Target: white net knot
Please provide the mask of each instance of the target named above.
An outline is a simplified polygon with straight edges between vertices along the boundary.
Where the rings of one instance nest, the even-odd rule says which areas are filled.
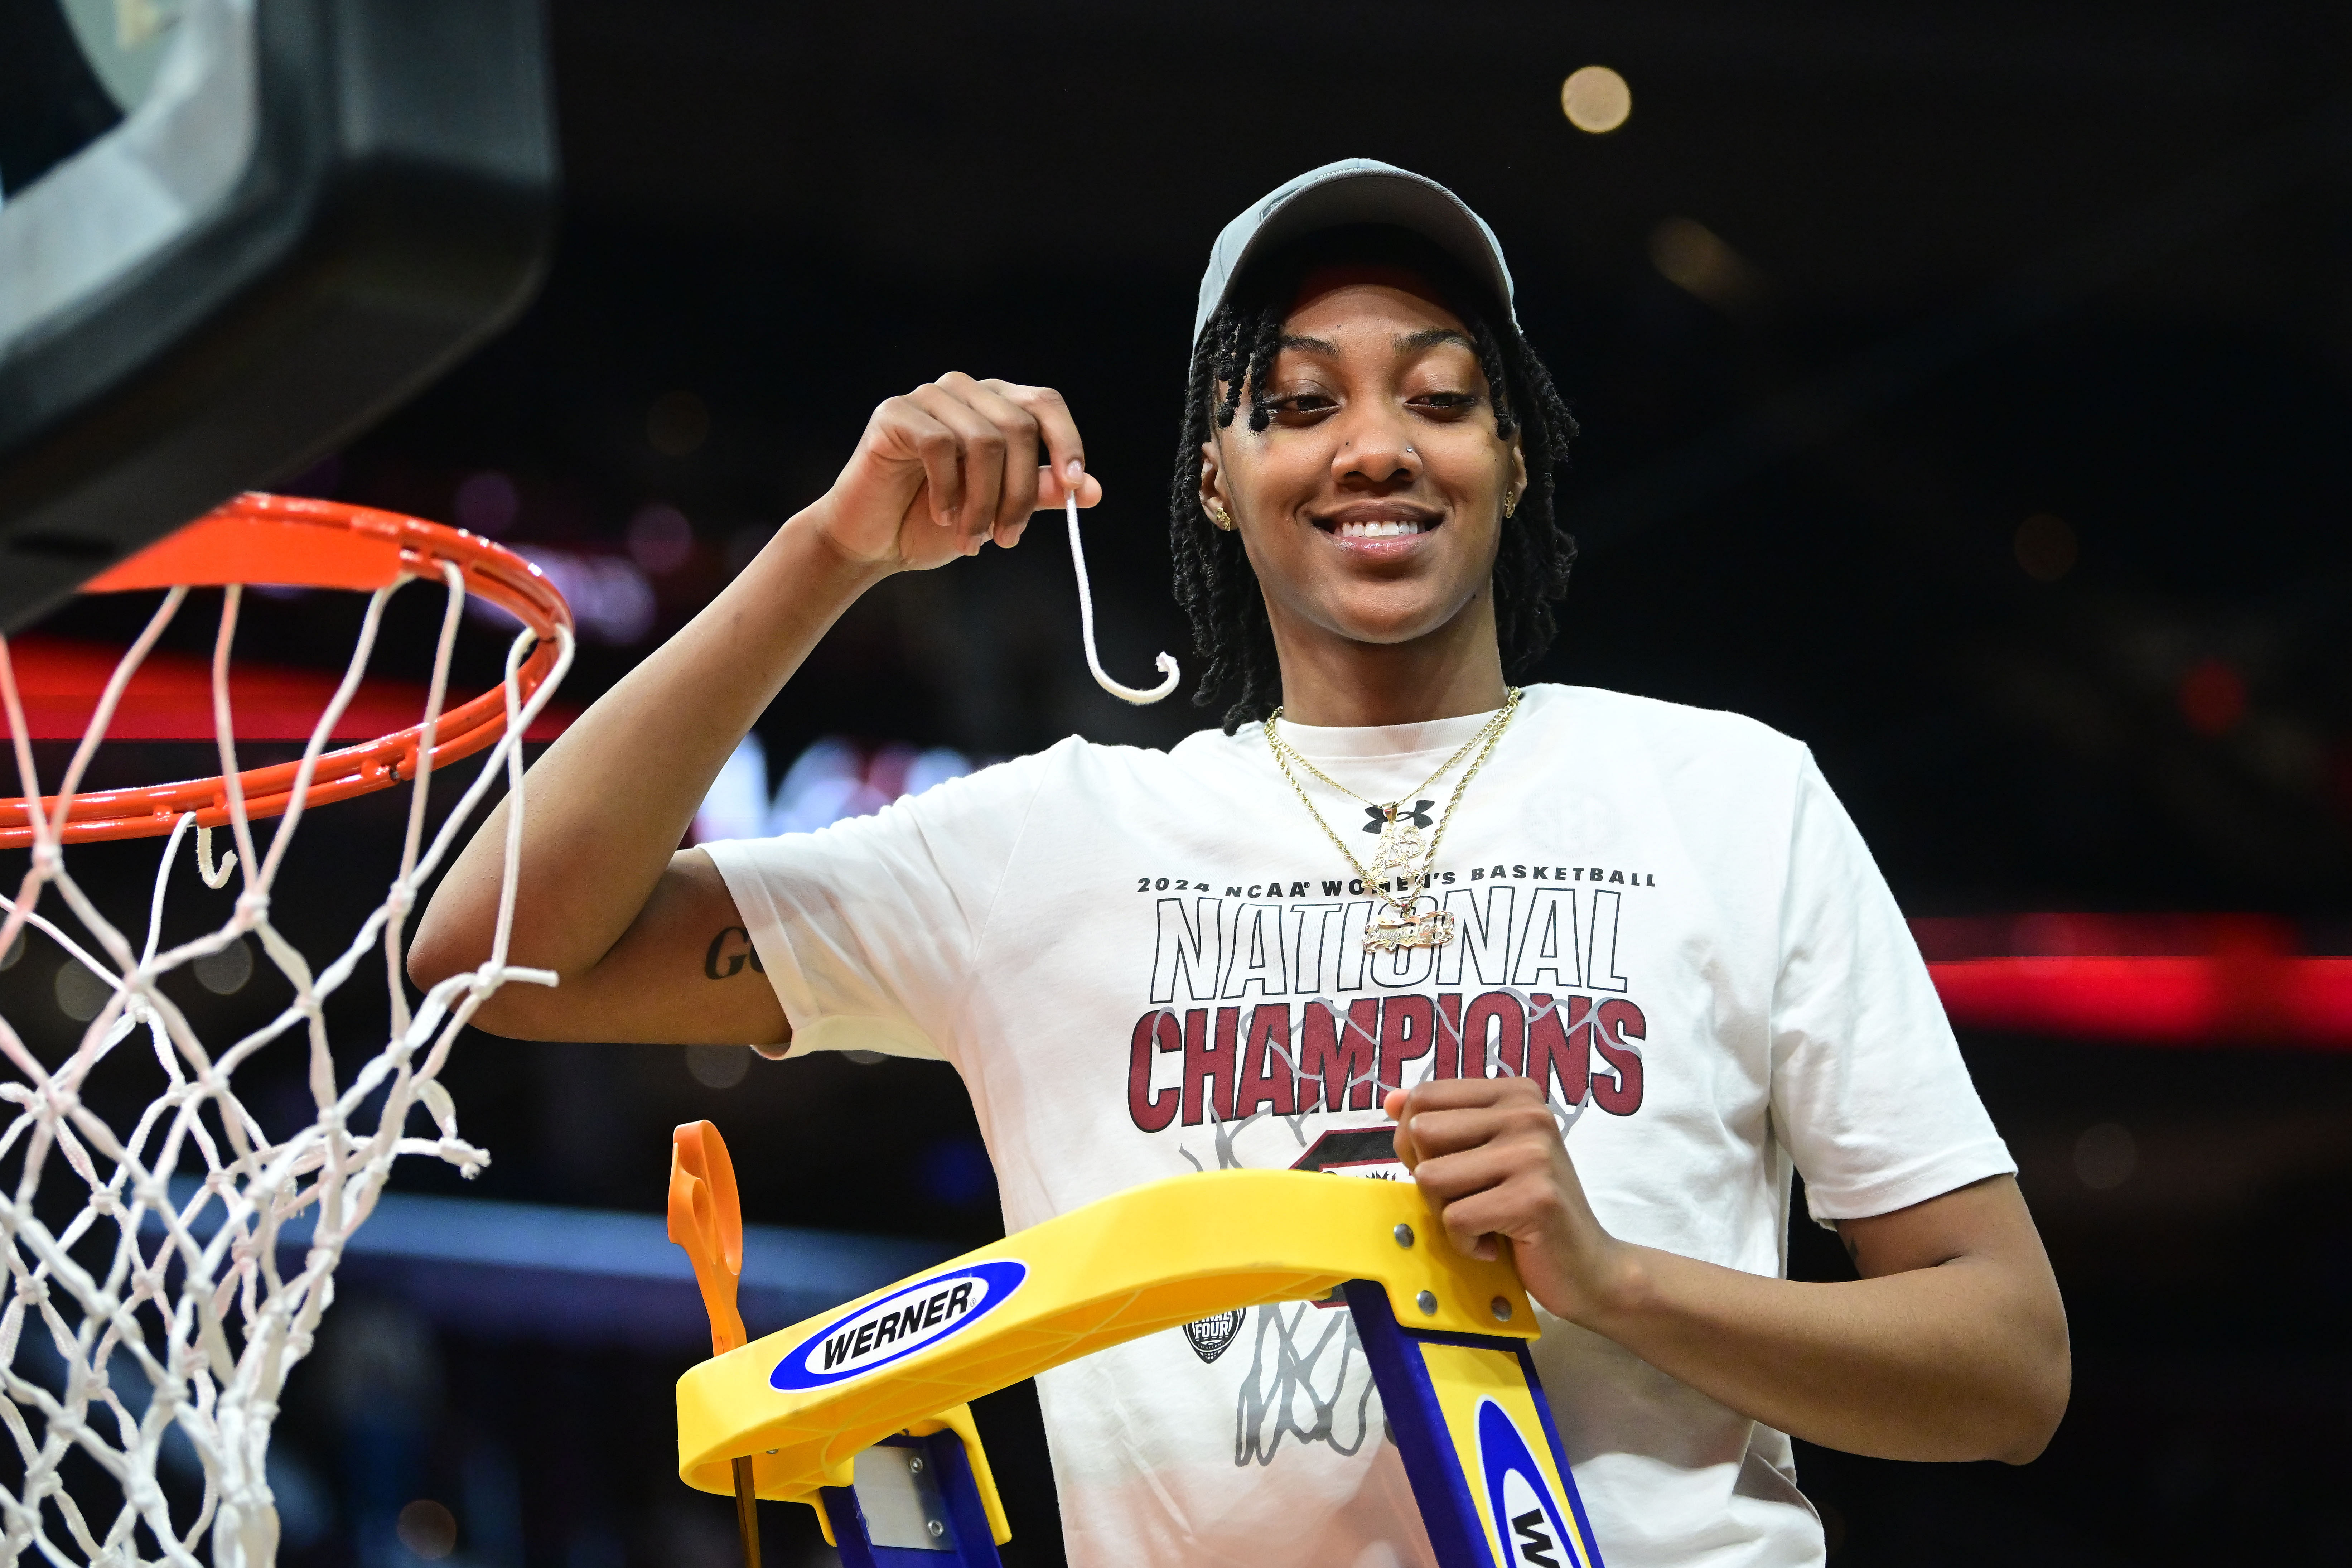
[[[256,888],[240,894],[236,903],[233,928],[241,934],[251,930],[266,920],[270,905],[269,894]]]

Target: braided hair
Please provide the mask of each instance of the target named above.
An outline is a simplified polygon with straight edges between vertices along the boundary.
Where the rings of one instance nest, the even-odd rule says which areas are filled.
[[[1251,429],[1265,430],[1274,412],[1263,395],[1298,286],[1311,268],[1335,261],[1398,263],[1429,281],[1468,326],[1491,394],[1497,435],[1520,435],[1529,486],[1503,528],[1493,579],[1497,633],[1506,677],[1517,679],[1539,659],[1558,633],[1553,603],[1564,595],[1577,551],[1575,539],[1556,518],[1554,468],[1563,463],[1578,426],[1537,353],[1507,315],[1498,331],[1484,296],[1458,265],[1420,237],[1401,229],[1364,226],[1325,231],[1254,265],[1205,326],[1193,353],[1170,501],[1176,598],[1187,613],[1204,670],[1192,700],[1204,708],[1230,696],[1223,719],[1225,732],[1268,716],[1280,700],[1279,668],[1264,595],[1236,531],[1217,530],[1205,518],[1200,501],[1201,453],[1213,428],[1229,428],[1247,400]]]

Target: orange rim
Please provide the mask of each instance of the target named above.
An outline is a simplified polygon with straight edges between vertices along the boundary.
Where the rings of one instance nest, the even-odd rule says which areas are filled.
[[[516,616],[539,639],[518,671],[519,710],[544,682],[559,657],[557,631],[573,625],[568,604],[536,566],[490,541],[454,528],[374,509],[323,500],[247,492],[90,581],[82,591],[95,593],[236,584],[270,584],[372,592],[411,577],[439,581],[445,563],[460,572],[467,590]],[[189,782],[76,795],[58,837],[68,843],[166,835],[190,811],[200,826],[218,827],[230,822],[226,778],[220,774]],[[320,753],[306,797],[306,806],[348,799],[415,777],[425,733],[421,723],[375,740]],[[492,746],[507,729],[502,685],[440,715],[429,757],[436,770]],[[253,820],[279,815],[290,805],[299,761],[241,772],[246,816]],[[0,847],[24,847],[35,842],[29,800],[0,798]],[[55,825],[58,800],[42,800],[43,814]]]

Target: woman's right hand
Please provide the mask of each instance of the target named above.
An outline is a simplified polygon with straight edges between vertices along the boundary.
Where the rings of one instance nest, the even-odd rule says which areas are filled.
[[[1093,507],[1101,497],[1099,483],[1085,473],[1084,447],[1065,402],[1056,391],[953,374],[880,404],[833,488],[811,510],[811,520],[837,550],[855,560],[898,570],[924,570],[976,552],[990,539],[1006,549],[1017,542],[1034,510],[1061,505],[1074,482],[1081,507]]]

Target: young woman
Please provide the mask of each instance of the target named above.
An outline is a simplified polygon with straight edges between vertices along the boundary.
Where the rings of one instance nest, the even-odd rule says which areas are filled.
[[[1226,723],[1163,752],[1067,742],[819,833],[673,852],[719,765],[845,606],[882,577],[1018,542],[1034,509],[1099,499],[1071,412],[1053,391],[952,374],[881,405],[833,489],[793,520],[712,605],[592,708],[532,770],[513,960],[558,972],[557,988],[508,986],[478,1021],[513,1037],[861,1047],[948,1059],[969,1087],[1014,1230],[1146,1180],[1216,1166],[1405,1165],[1441,1205],[1454,1245],[1488,1254],[1505,1238],[1545,1320],[1537,1356],[1602,1551],[1612,1566],[1819,1563],[1822,1530],[1796,1486],[1789,1438],[1906,1459],[2031,1459],[2049,1438],[2068,1396],[2066,1326],[2039,1239],[1894,902],[1805,748],[1747,720],[1580,688],[1508,685],[1548,645],[1574,548],[1554,516],[1552,471],[1574,426],[1514,321],[1510,279],[1491,231],[1441,186],[1359,160],[1305,174],[1255,205],[1221,236],[1203,289],[1173,510],[1179,586]],[[1345,1316],[1299,1302],[1147,1338],[1041,1378],[1072,1563],[1376,1565],[1429,1561],[1428,1547]],[[411,968],[426,984],[486,957],[502,823],[490,822],[421,921]],[[1781,1279],[1792,1166],[1816,1220],[1839,1230],[1862,1278],[1833,1285]],[[714,948],[749,944],[759,965],[708,963]]]

